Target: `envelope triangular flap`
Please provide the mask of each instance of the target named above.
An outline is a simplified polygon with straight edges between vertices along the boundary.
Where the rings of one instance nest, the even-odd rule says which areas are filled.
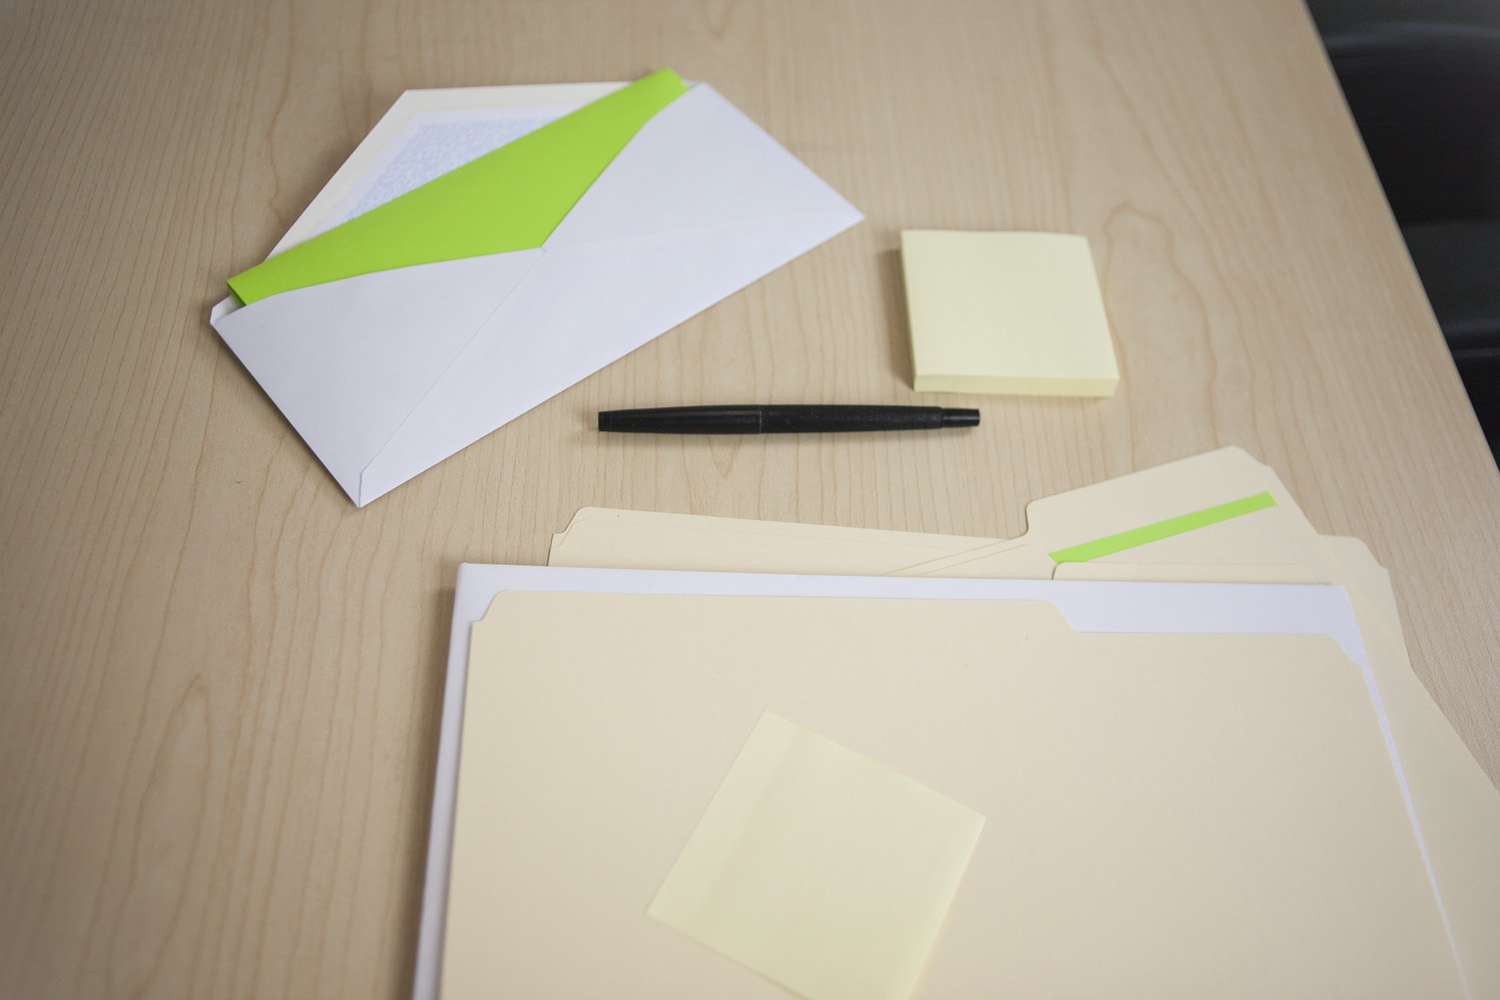
[[[670,70],[661,70],[537,130],[229,279],[230,287],[245,304],[297,288],[383,270],[538,247],[645,121],[685,92],[687,86]]]
[[[534,249],[390,270],[294,290],[215,315],[215,329],[356,504],[360,474],[486,320],[543,254]]]
[[[698,83],[646,122],[546,240],[549,249],[593,241],[636,239],[662,233],[776,219],[802,219],[832,210],[844,212],[850,226],[862,217],[857,209],[708,84]]]
[[[861,213],[710,87],[699,84],[661,110],[635,134],[545,244],[542,259],[490,319],[363,474],[360,503],[371,500],[605,366],[860,221]]]

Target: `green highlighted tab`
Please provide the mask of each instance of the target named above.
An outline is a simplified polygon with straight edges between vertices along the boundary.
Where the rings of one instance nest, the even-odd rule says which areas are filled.
[[[674,71],[664,69],[542,127],[432,181],[231,278],[227,283],[243,304],[289,290],[387,269],[539,247],[644,123],[688,89]]]
[[[1050,557],[1055,563],[1085,562],[1200,528],[1277,505],[1273,496],[1268,491],[1256,495],[1162,521],[1050,553]]]

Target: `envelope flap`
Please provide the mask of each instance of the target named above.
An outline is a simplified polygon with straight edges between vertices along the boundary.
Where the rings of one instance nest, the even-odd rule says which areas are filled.
[[[843,209],[852,224],[861,217],[856,209],[765,131],[707,84],[697,83],[641,127],[547,239],[548,248],[643,237],[775,219],[796,219]]]
[[[245,304],[292,289],[388,269],[539,247],[625,144],[647,120],[686,91],[686,86],[672,70],[662,70],[519,138],[498,149],[229,279],[228,285]]]

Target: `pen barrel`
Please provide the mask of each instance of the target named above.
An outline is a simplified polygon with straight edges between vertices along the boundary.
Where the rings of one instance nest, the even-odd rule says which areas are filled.
[[[945,422],[945,412],[951,412],[938,407],[919,407],[866,405],[769,405],[762,407],[762,433],[805,433],[936,429],[950,424]]]

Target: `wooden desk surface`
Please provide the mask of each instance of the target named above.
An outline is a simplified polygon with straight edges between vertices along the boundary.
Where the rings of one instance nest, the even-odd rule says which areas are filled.
[[[997,536],[1020,534],[1027,500],[1229,443],[1275,466],[1321,531],[1361,536],[1393,572],[1415,667],[1493,778],[1500,775],[1500,481],[1305,12],[1295,0],[1243,4],[1118,0],[1053,4],[967,0],[764,0],[177,2],[0,4],[0,714],[0,991],[28,997],[403,997],[409,990],[453,580],[460,561],[543,562],[550,533],[588,504]],[[631,78],[665,65],[713,84],[868,214],[867,222],[647,346],[361,511],[353,506],[205,323],[226,276],[259,260],[403,88]],[[972,435],[644,441],[597,436],[588,425],[597,408],[701,402],[913,402],[896,249],[902,227],[1059,230],[1087,234],[1096,254],[1124,377],[1112,402],[983,398],[985,426]]]

